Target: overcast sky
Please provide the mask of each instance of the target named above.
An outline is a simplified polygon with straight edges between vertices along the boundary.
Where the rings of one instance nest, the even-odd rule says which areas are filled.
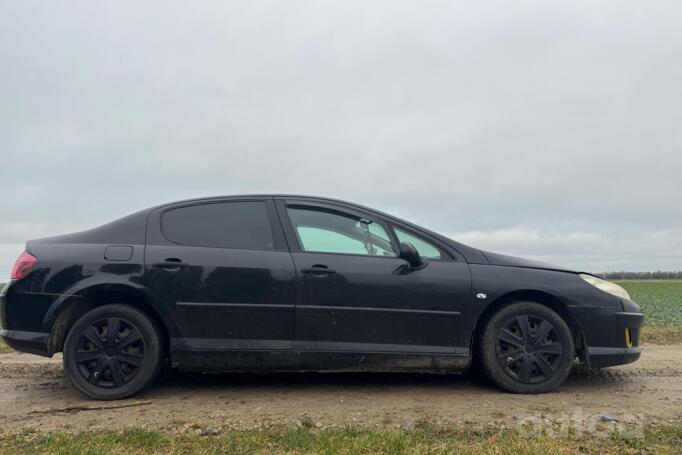
[[[589,271],[682,269],[682,4],[678,1],[470,2],[348,1],[80,2],[0,1],[0,174],[2,201],[0,212],[0,277],[6,277],[26,240],[89,228],[149,206],[182,198],[223,194],[286,192],[331,196],[365,204],[401,216],[476,247],[558,263]]]

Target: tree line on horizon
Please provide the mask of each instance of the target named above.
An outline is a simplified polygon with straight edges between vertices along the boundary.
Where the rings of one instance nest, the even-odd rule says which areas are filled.
[[[635,279],[682,279],[682,271],[662,271],[639,272],[617,271],[601,273],[600,276],[605,279],[612,280]]]

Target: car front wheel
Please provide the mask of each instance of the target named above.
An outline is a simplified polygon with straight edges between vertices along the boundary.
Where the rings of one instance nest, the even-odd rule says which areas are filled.
[[[64,367],[68,377],[76,388],[91,398],[101,400],[112,400],[125,398],[137,393],[154,381],[158,374],[162,363],[162,345],[158,328],[148,316],[134,308],[126,305],[112,304],[95,308],[78,319],[68,333],[64,346]]]
[[[575,347],[571,331],[561,316],[546,306],[532,302],[517,302],[501,309],[489,320],[479,344],[482,367],[488,378],[498,386],[509,392],[530,394],[550,391],[562,384],[570,372],[575,358]]]

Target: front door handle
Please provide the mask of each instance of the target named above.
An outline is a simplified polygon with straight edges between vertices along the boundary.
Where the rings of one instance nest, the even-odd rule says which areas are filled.
[[[318,265],[316,264],[309,268],[305,268],[301,269],[301,273],[308,273],[314,276],[324,276],[335,273],[335,270],[331,269],[326,266],[322,265]]]

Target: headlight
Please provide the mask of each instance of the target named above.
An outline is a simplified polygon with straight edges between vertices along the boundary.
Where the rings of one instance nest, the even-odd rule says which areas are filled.
[[[630,296],[626,290],[620,286],[614,283],[595,277],[591,275],[583,274],[578,275],[585,281],[591,285],[603,291],[622,299],[631,300]]]

